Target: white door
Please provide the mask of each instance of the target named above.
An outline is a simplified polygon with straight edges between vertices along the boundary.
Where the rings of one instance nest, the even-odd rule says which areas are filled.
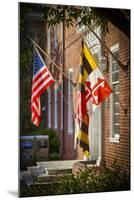
[[[89,121],[89,138],[90,154],[90,160],[97,160],[101,158],[101,106],[100,106],[96,108],[94,113],[93,114],[91,118],[91,122],[90,119],[89,117],[89,119],[90,123]]]
[[[100,160],[101,158],[101,105],[95,108],[95,110],[92,115],[91,120],[90,119],[90,115],[89,118],[89,137],[90,155],[90,160]],[[93,33],[89,33],[86,37],[86,41],[94,57],[97,62],[98,64],[101,56],[101,48],[100,44],[98,40]],[[94,30],[97,34],[97,35],[101,37],[101,29],[99,27]],[[90,107],[90,102],[88,106],[89,110],[93,109],[92,104]]]

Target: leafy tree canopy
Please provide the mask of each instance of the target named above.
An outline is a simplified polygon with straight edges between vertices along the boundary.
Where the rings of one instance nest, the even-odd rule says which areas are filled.
[[[37,4],[32,4],[22,3],[23,7],[21,16],[27,12],[32,11],[30,12],[42,13],[42,17],[47,22],[49,26],[54,26],[59,23],[64,21],[64,22],[67,27],[75,25],[74,24],[74,22],[76,22],[80,25],[90,26],[93,21],[95,25],[100,25],[103,31],[104,32],[108,32],[108,21],[109,21],[125,34],[129,37],[130,31],[130,10],[122,9],[102,8],[96,8],[80,6],[57,5]]]

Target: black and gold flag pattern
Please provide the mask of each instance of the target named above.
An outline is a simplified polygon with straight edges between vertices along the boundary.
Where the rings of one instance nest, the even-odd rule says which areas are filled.
[[[84,154],[89,157],[89,138],[88,133],[89,117],[91,121],[91,112],[89,112],[89,116],[88,117],[87,102],[90,100],[91,103],[94,108],[93,110],[95,110],[96,106],[98,105],[105,100],[105,98],[109,96],[110,95],[112,91],[106,79],[101,72],[96,63],[90,51],[86,45],[86,44],[82,42],[82,53],[80,59],[80,70],[78,80],[78,100],[76,110],[76,125],[78,124],[75,135],[76,141],[83,149]]]
[[[89,156],[90,152],[89,147],[89,139],[88,134],[89,118],[88,113],[85,113],[83,120],[82,120],[80,128],[77,134],[78,134],[77,137],[77,144],[79,144],[83,149],[84,154],[87,156]]]
[[[82,54],[80,58],[80,71],[78,79],[78,88],[79,92],[81,92],[84,96],[85,94],[85,82],[88,77],[92,72],[94,70],[97,68],[97,65],[91,54],[88,49],[85,43],[82,42]]]
[[[85,45],[82,41],[82,54],[80,60],[80,71],[78,79],[78,94],[79,102],[77,106],[76,115],[79,122],[77,121],[79,124],[79,130],[77,130],[76,137],[76,141],[83,149],[84,154],[87,156],[89,156],[89,138],[88,133],[89,117],[87,112],[86,103],[86,97],[85,82],[88,77],[92,72],[93,70],[97,68],[97,66],[95,62],[87,48],[86,43]]]

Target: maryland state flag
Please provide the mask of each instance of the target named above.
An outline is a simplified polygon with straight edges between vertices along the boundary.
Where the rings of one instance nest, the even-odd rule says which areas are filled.
[[[88,156],[90,155],[89,141],[88,130],[89,123],[89,119],[91,116],[91,114],[88,102],[90,102],[90,106],[92,103],[93,110],[102,102],[110,95],[112,91],[111,88],[99,69],[91,53],[87,47],[85,43],[82,42],[82,52],[80,60],[80,70],[78,80],[78,98],[76,109],[76,116],[75,125],[76,129],[75,134],[75,142],[81,146],[85,155]]]

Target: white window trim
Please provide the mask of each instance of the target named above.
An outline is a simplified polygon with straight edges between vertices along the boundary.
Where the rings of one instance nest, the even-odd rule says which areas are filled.
[[[54,128],[57,129],[58,127],[58,117],[57,119],[58,111],[58,98],[57,89],[54,89]]]
[[[49,88],[47,89],[48,93],[48,128],[51,128],[51,89]]]
[[[89,135],[90,147],[90,151],[91,155],[90,156],[90,160],[95,159],[97,159],[97,165],[99,166],[101,161],[102,153],[102,123],[103,123],[101,119],[101,115],[102,109],[100,104],[96,109],[100,110],[96,112],[98,112],[98,117],[97,121],[99,121],[96,123],[100,122],[99,125],[99,133],[97,137],[98,137],[98,148],[97,153],[96,155],[95,155],[94,149],[96,148],[95,145],[96,136],[94,136],[94,131],[93,122],[91,119],[91,124],[89,126]],[[91,42],[90,37],[89,35],[87,38],[87,43],[94,58],[98,64],[99,64],[99,63],[101,56],[101,46],[97,39],[95,38]],[[101,37],[101,29],[99,26],[97,30],[96,30],[98,35]],[[97,54],[98,60],[96,60],[95,54]],[[90,109],[90,103],[88,103],[89,105],[89,111]],[[99,157],[96,157],[96,156],[97,155]]]
[[[112,114],[113,108],[113,103],[112,105],[113,98],[113,94],[111,94],[110,99],[110,138],[109,139],[111,143],[119,143],[120,139],[120,134],[114,134],[114,137],[113,134],[113,117],[112,116],[113,112]],[[114,54],[114,52],[119,50],[119,43],[118,43],[114,45],[109,49],[113,52]],[[110,83],[112,83],[112,56],[110,56]]]
[[[61,122],[61,129],[63,129],[63,96],[61,94],[61,120],[60,118]],[[61,92],[63,95],[63,82],[62,80],[61,87]]]
[[[51,28],[47,27],[47,53],[50,54],[51,50],[51,40],[50,29]]]
[[[71,117],[72,115],[71,107],[68,107],[68,134],[72,135],[73,133],[73,117]],[[70,106],[73,104],[71,103],[72,99],[70,99],[70,93],[71,93],[70,89],[71,85],[70,81],[68,81],[68,105]],[[68,76],[70,80],[70,73],[73,73],[73,68],[70,68],[68,72]]]
[[[98,54],[98,46],[100,46],[100,42],[98,40],[94,35],[92,32],[89,32],[86,36],[86,41],[93,55],[94,54],[97,52]],[[99,26],[97,27],[95,27],[94,30],[99,37],[101,37],[101,27]]]
[[[51,123],[51,89],[49,88],[47,89],[48,93],[48,128],[51,128],[52,124]],[[47,53],[50,54],[51,48],[51,38],[50,33],[50,29],[47,25]]]

